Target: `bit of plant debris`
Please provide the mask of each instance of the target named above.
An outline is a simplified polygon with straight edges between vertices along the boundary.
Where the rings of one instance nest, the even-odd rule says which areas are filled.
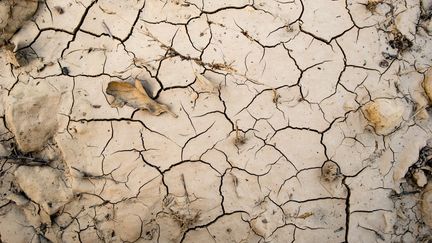
[[[111,14],[116,14],[116,12],[109,10],[99,5],[99,9],[106,14],[113,15]]]
[[[21,165],[34,166],[39,166],[48,165],[53,161],[36,157],[31,153],[24,153],[18,149],[18,148],[17,144],[11,142],[10,147],[10,153],[11,154],[7,155],[0,156],[0,160],[5,160],[5,162],[13,164]]]
[[[412,40],[411,42],[408,38],[398,31],[395,31],[394,35],[393,33],[393,39],[389,41],[389,45],[394,49],[397,49],[399,54],[411,48],[413,45]]]
[[[420,5],[420,13],[419,20],[422,21],[428,21],[432,19],[432,5],[431,5],[428,10],[424,5],[423,1],[419,1]]]
[[[409,168],[407,173],[405,176],[405,178],[410,184],[415,185],[419,187],[423,187],[427,184],[428,178],[428,177],[432,176],[432,147],[428,146],[426,146],[421,149],[419,153],[419,157],[416,163],[415,163]]]
[[[23,63],[20,63],[19,59],[14,51],[15,49],[15,44],[9,42],[11,39],[20,28],[34,15],[37,10],[39,1],[35,0],[7,0],[3,1],[0,1],[0,12],[2,13],[0,16],[0,48],[6,58],[7,63],[17,67],[23,66]]]
[[[62,67],[62,69],[61,70],[63,75],[69,75],[70,71],[69,71],[68,67]]]
[[[279,104],[279,100],[281,96],[280,95],[277,91],[277,90],[273,88],[272,90],[273,92],[273,96],[272,100],[274,104]]]
[[[304,219],[308,218],[309,217],[314,215],[314,213],[312,212],[306,212],[302,214],[295,217],[295,218]]]
[[[379,66],[382,68],[386,68],[390,65],[389,64],[387,60],[382,60],[381,62],[380,60]]]
[[[6,57],[6,62],[9,64],[11,64],[16,67],[20,67],[21,66],[16,55],[13,50],[14,50],[15,46],[14,44],[10,43],[3,46],[2,51],[3,52],[5,57]]]
[[[381,99],[369,102],[362,108],[363,114],[368,122],[374,129],[376,133],[382,135],[386,135],[392,132],[399,127],[403,119],[404,107],[400,103],[390,100],[384,99]]]
[[[369,1],[365,4],[364,4],[367,10],[373,13],[377,12],[376,11],[377,6],[383,2],[382,0],[367,0]]]
[[[237,121],[235,122],[235,126],[236,134],[234,140],[234,145],[238,146],[242,145],[246,143],[246,139],[244,135],[240,135],[239,129],[238,128]]]
[[[125,82],[119,82],[115,81],[109,82],[106,93],[112,96],[114,96],[114,100],[111,104],[112,107],[122,107],[125,105],[135,108],[143,110],[147,110],[153,115],[157,116],[161,114],[166,112],[170,114],[174,117],[178,117],[175,113],[171,112],[167,106],[159,103],[150,98],[141,83],[137,78],[135,81],[135,88],[132,84]]]

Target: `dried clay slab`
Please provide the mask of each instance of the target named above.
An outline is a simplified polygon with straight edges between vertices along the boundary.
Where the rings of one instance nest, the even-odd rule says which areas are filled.
[[[149,96],[143,87],[140,81],[136,79],[135,82],[135,86],[129,83],[125,82],[121,82],[115,81],[109,82],[106,91],[107,94],[114,96],[114,100],[111,104],[112,107],[122,107],[125,105],[138,109],[147,110],[153,115],[157,116],[161,114],[166,112],[171,114],[172,116],[177,117],[177,115],[170,111],[167,105],[161,104],[157,102],[151,98]]]

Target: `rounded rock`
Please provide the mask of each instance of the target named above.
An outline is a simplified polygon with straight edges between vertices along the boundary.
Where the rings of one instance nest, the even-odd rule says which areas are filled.
[[[428,225],[432,230],[432,183],[429,183],[427,187],[424,190],[422,195],[421,206],[421,210],[423,219],[425,224]]]

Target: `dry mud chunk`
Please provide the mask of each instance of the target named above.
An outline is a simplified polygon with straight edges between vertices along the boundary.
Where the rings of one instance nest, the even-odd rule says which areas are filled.
[[[111,106],[116,107],[122,107],[125,105],[135,108],[139,109],[148,110],[152,114],[157,116],[161,114],[166,112],[171,114],[172,116],[177,117],[174,113],[170,111],[168,107],[155,101],[150,98],[139,80],[135,80],[135,87],[128,83],[124,82],[119,82],[113,81],[109,83],[107,88],[106,93],[115,97],[114,101],[112,102]]]
[[[2,211],[0,221],[0,233],[2,242],[34,242],[35,234],[34,228],[30,227],[26,227],[29,223],[26,219],[25,215],[20,208],[16,207],[11,207],[10,210]]]
[[[393,100],[383,99],[373,101],[366,104],[363,108],[363,113],[365,117],[368,121],[370,125],[374,128],[376,133],[382,135],[387,135],[393,131],[401,124],[404,112],[404,107],[400,103]]]
[[[60,101],[60,95],[53,90],[49,85],[40,83],[38,86],[32,86],[22,87],[18,91],[7,97],[5,104],[5,114],[7,125],[14,135],[19,148],[24,153],[41,150],[49,139],[54,135],[57,129],[57,121],[56,116]]]
[[[418,170],[413,173],[413,177],[416,183],[419,187],[424,187],[427,183],[427,178],[424,172],[422,171],[424,170]]]
[[[0,28],[1,32],[0,39],[0,46],[4,45],[4,44],[10,40],[17,30],[21,28],[24,25],[25,21],[29,20],[35,13],[38,7],[38,1],[34,0],[7,0],[3,1],[0,1]]]
[[[68,187],[63,180],[59,171],[49,167],[32,167],[22,166],[17,169],[14,174],[17,182],[20,187],[25,193],[25,194],[35,202],[41,205],[44,210],[50,215],[55,213],[65,204],[73,198],[73,194],[71,188]]]
[[[415,107],[416,109],[414,115],[417,118],[421,120],[427,120],[429,119],[429,115],[426,108],[428,107],[429,99],[425,96],[423,91],[417,92],[419,91],[414,91],[412,94],[412,98],[415,103]]]
[[[421,207],[423,218],[424,222],[432,229],[432,185],[430,182],[427,187],[425,189],[422,196]]]
[[[428,134],[421,134],[419,129],[411,128],[400,140],[394,139],[396,141],[400,141],[397,143],[402,143],[403,145],[397,155],[396,159],[397,163],[395,163],[393,170],[393,178],[396,187],[398,187],[399,184],[403,179],[408,172],[410,167],[419,159],[419,153],[416,151],[421,151],[422,148],[425,147]],[[400,189],[396,188],[397,191]]]

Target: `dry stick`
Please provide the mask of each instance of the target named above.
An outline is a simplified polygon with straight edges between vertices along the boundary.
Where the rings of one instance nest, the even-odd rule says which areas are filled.
[[[189,197],[189,193],[188,193],[185,181],[184,174],[181,174],[181,179],[185,193],[186,198],[188,205],[190,202]]]
[[[145,30],[137,29],[137,31],[147,36],[161,45],[161,47],[165,49],[173,52],[182,57],[187,57],[186,59],[193,61],[200,66],[206,66],[212,69],[216,69],[218,70],[225,71],[230,74],[234,76],[242,77],[251,82],[258,85],[263,85],[267,87],[272,88],[272,87],[257,80],[252,79],[243,74],[238,73],[236,70],[231,67],[231,64],[213,63],[205,63],[201,60],[197,58],[188,57],[180,54],[179,52],[172,47],[165,44],[152,34],[150,32],[146,27]],[[128,23],[130,22],[120,16],[119,18]],[[109,31],[108,27],[106,26],[105,22],[103,22],[104,26]],[[161,57],[164,58],[166,57]]]
[[[172,47],[165,44],[152,34],[150,32],[146,27],[145,30],[137,29],[137,31],[147,36],[161,45],[161,47],[165,49],[173,52],[182,57],[186,57],[187,60],[193,61],[200,66],[206,66],[212,69],[214,69],[224,71],[231,75],[243,78],[257,85],[263,85],[269,88],[274,89],[274,88],[257,80],[248,77],[244,74],[238,73],[235,69],[231,67],[231,64],[213,63],[205,63],[201,60],[197,58],[188,57],[180,54],[179,52]],[[123,21],[128,22],[128,21],[120,17]],[[104,26],[109,30],[104,22],[103,21]],[[164,58],[166,57],[161,57]]]
[[[238,198],[239,197],[240,197],[238,193],[238,189],[239,183],[238,179],[235,175],[231,173],[233,183],[235,192]]]

